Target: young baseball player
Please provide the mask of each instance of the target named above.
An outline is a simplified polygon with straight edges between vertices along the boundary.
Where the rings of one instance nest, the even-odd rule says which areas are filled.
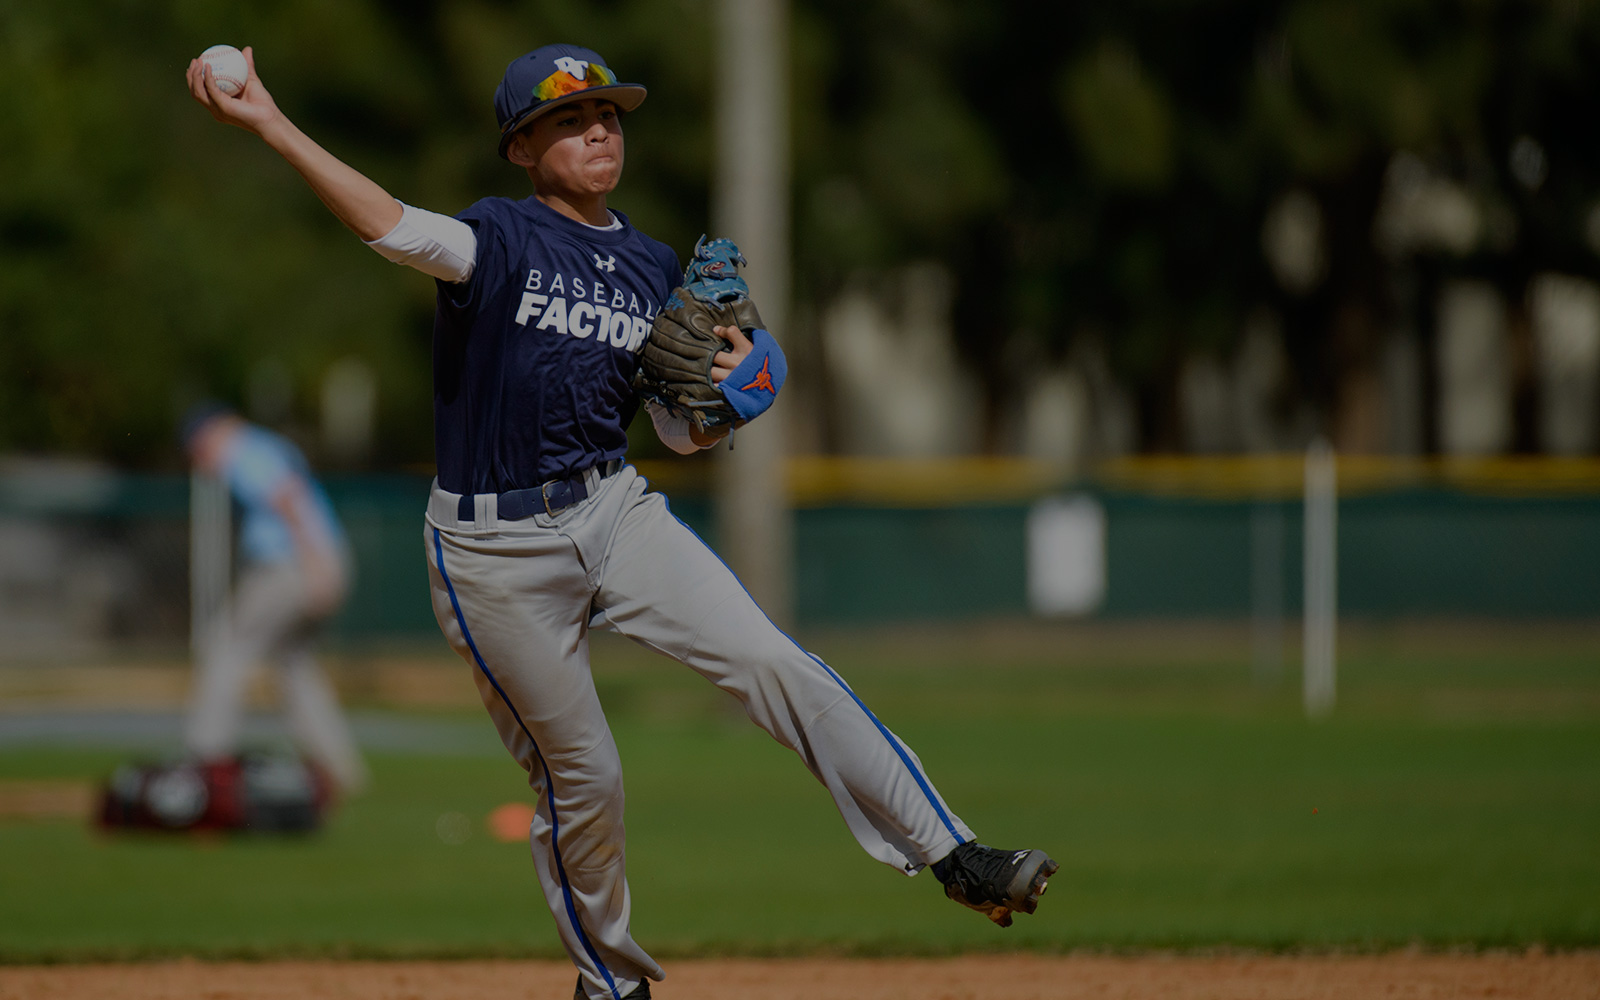
[[[320,627],[342,604],[351,574],[351,561],[344,533],[324,492],[312,477],[301,453],[291,442],[218,406],[203,403],[187,413],[180,432],[195,467],[222,480],[242,512],[240,543],[243,565],[231,600],[205,642],[197,669],[185,734],[188,751],[202,761],[224,758],[235,752],[249,677],[258,665],[269,660],[276,664],[289,727],[297,743],[345,795],[362,789],[368,774],[328,679],[315,660],[313,644]]]
[[[188,71],[192,95],[218,119],[254,132],[296,168],[335,215],[379,253],[438,279],[433,361],[437,475],[427,506],[424,535],[436,615],[447,640],[470,666],[488,712],[540,798],[529,838],[536,870],[563,943],[579,970],[576,997],[645,998],[663,970],[632,938],[624,863],[623,788],[619,756],[589,673],[588,630],[606,628],[681,661],[739,699],[751,719],[796,753],[830,792],[849,828],[867,853],[911,875],[930,865],[950,896],[1008,926],[1012,910],[1032,912],[1056,865],[1042,851],[999,851],[980,845],[938,794],[914,753],[874,716],[834,671],[773,626],[728,570],[624,461],[626,428],[638,404],[630,385],[649,325],[681,278],[677,256],[608,206],[625,162],[622,117],[644,102],[644,87],[620,82],[597,53],[574,45],[548,45],[513,60],[494,96],[501,156],[529,175],[533,194],[524,200],[484,199],[451,218],[407,206],[317,146],[278,110],[254,70],[237,99],[223,94],[198,61]],[[714,378],[782,366],[774,344],[758,348],[736,327],[723,327],[731,349],[717,356]],[[683,454],[717,440],[652,405],[649,414],[661,439]]]

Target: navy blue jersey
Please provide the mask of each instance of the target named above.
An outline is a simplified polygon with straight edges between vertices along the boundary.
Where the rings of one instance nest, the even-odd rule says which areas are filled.
[[[439,282],[433,344],[436,458],[439,486],[454,493],[487,493],[534,487],[548,480],[568,477],[625,453],[627,427],[639,405],[630,385],[642,347],[658,308],[682,279],[676,255],[669,247],[638,232],[619,211],[620,229],[601,231],[572,220],[531,197],[520,202],[496,197],[479,201],[456,217],[475,228],[477,247],[473,276],[465,283]]]

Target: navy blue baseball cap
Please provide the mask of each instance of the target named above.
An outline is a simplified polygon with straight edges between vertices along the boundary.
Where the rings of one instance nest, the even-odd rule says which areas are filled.
[[[551,44],[528,52],[510,63],[494,96],[495,111],[500,128],[499,153],[504,159],[512,135],[540,115],[573,100],[601,98],[611,101],[622,111],[632,111],[644,101],[647,91],[642,85],[619,82],[602,58],[592,50],[568,44]]]

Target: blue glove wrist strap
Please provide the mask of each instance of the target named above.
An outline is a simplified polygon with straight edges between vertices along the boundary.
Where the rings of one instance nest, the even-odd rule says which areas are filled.
[[[742,420],[749,421],[763,413],[771,406],[786,377],[787,363],[783,352],[769,332],[763,329],[756,329],[749,334],[753,345],[752,351],[718,387]]]

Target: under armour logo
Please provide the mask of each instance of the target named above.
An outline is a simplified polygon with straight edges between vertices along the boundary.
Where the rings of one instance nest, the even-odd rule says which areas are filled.
[[[554,62],[557,69],[578,80],[586,80],[589,62],[566,56],[555,58]]]
[[[616,268],[615,258],[613,254],[602,259],[598,253],[593,253],[595,267],[599,270],[609,272],[614,272]]]
[[[773,384],[769,368],[770,364],[770,356],[763,360],[763,364],[753,380],[748,384],[741,387],[740,391],[747,391],[753,388],[764,390],[775,395],[777,390]]]

